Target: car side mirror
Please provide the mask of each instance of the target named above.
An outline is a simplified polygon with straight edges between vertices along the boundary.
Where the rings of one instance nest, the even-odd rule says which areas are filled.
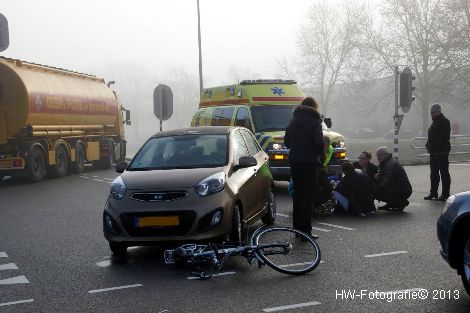
[[[116,164],[115,169],[117,173],[123,173],[127,167],[127,165],[128,165],[126,161],[121,161]]]
[[[250,156],[242,156],[241,158],[240,156],[239,162],[238,164],[234,166],[234,170],[239,170],[237,169],[252,167],[257,165],[257,161],[254,157]]]
[[[332,122],[331,118],[324,118],[324,121],[327,127],[330,128],[332,127]]]

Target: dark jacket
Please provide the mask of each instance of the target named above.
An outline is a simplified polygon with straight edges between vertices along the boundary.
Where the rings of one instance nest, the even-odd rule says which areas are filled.
[[[366,211],[370,211],[371,209],[375,209],[374,200],[374,194],[373,183],[371,178],[364,174],[355,173],[353,174],[344,176],[340,183],[337,185],[336,190],[344,196],[349,200],[349,205],[348,210],[352,213],[360,213]]]
[[[382,192],[386,192],[401,194],[404,198],[408,198],[412,192],[412,187],[405,171],[401,164],[394,159],[391,153],[387,159],[379,164],[379,173],[378,178],[375,182],[375,190],[377,193]]]
[[[451,128],[449,120],[442,114],[434,119],[428,130],[428,140],[426,143],[426,147],[429,153],[447,153],[451,151],[450,138]]]
[[[288,159],[290,164],[297,163],[312,163],[316,165],[320,165],[320,155],[324,153],[324,145],[320,114],[314,109],[312,107],[300,105],[293,111],[293,117],[286,129],[284,143],[290,150]]]

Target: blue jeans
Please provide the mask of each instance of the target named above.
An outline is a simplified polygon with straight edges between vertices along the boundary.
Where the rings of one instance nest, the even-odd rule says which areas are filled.
[[[344,196],[340,193],[336,191],[333,191],[333,196],[340,205],[344,208],[346,212],[348,212],[349,202],[349,200]]]

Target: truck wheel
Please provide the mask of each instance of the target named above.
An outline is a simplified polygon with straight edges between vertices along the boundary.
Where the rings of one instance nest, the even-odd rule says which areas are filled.
[[[54,176],[58,178],[61,177],[65,176],[67,173],[69,163],[68,160],[68,156],[66,150],[63,145],[59,145],[56,149],[56,155],[55,153],[56,162],[57,163],[52,166],[52,172]]]
[[[71,168],[73,173],[78,174],[82,173],[84,171],[85,165],[85,151],[82,143],[77,143],[75,149],[75,159],[76,161],[72,163]]]
[[[33,182],[37,182],[42,181],[46,174],[46,160],[43,151],[38,147],[34,147],[28,157],[26,167],[29,181]]]
[[[114,162],[114,146],[112,141],[110,141],[107,143],[108,147],[108,153],[107,157],[96,162],[97,166],[102,169],[109,169],[113,168]]]

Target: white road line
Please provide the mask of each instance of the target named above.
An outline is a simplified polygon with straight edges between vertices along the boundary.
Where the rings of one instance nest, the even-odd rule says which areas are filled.
[[[19,276],[11,278],[0,280],[0,285],[4,285],[19,284],[24,284],[29,283],[25,276]]]
[[[377,254],[367,255],[363,256],[366,258],[370,258],[384,256],[394,255],[401,254],[406,254],[409,252],[407,251],[396,251],[394,252],[390,252]]]
[[[276,213],[276,215],[281,217],[290,218],[291,216],[286,214],[278,213]]]
[[[96,181],[105,182],[103,180],[94,178],[93,180]]]
[[[94,178],[99,178],[99,176],[91,176]]]
[[[13,263],[9,263],[7,264],[0,264],[0,271],[5,270],[18,270],[18,267]]]
[[[88,293],[95,293],[111,291],[116,290],[132,288],[141,287],[144,285],[140,284],[133,284],[135,285],[130,285],[120,286],[116,287],[108,288],[93,290],[88,291]]]
[[[330,230],[322,228],[314,227],[312,227],[312,230],[316,230],[324,232],[329,232]]]
[[[4,252],[0,252],[0,258],[6,258],[9,256]]]
[[[317,305],[322,304],[319,302],[306,302],[308,303],[303,303],[290,305],[282,306],[278,307],[268,308],[263,309],[264,312],[274,312],[292,309],[296,308],[300,308],[305,307]]]
[[[29,299],[27,300],[23,300],[11,302],[5,303],[0,303],[0,307],[2,306],[15,305],[17,304],[30,303],[35,301],[33,299]]]
[[[289,267],[293,267],[298,266],[311,264],[313,262],[304,262],[302,263],[296,263],[290,264],[280,265],[278,266],[284,268]],[[324,263],[324,261],[320,261],[320,263]]]
[[[325,223],[320,222],[316,222],[317,224],[333,227],[342,229],[346,230],[350,230],[351,231],[356,229],[352,228],[351,228],[338,225]]]
[[[229,275],[233,275],[237,273],[235,272],[220,272],[222,273],[217,273],[212,275],[212,277],[223,276]],[[186,278],[189,280],[198,280],[201,278],[196,276],[195,276],[191,276]]]
[[[82,178],[88,179],[90,177],[84,176],[79,176]]]

